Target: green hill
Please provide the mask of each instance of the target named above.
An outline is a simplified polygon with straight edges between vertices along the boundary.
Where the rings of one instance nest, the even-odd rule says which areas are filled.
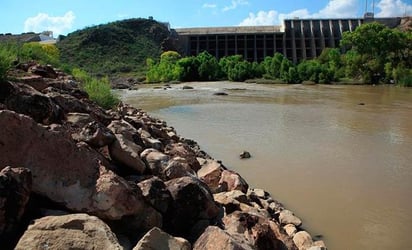
[[[60,37],[60,41],[57,43],[60,53],[62,63],[81,68],[92,74],[99,76],[104,75],[141,75],[145,70],[145,63],[147,58],[158,58],[161,53],[163,44],[167,44],[170,33],[167,26],[154,20],[138,18],[139,19],[129,19],[91,27],[73,32],[64,37]]]

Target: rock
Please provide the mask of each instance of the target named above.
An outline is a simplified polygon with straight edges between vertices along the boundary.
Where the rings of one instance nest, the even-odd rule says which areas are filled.
[[[85,113],[67,113],[66,116],[66,121],[70,123],[73,126],[77,126],[75,127],[81,128],[85,126],[89,123],[94,121],[89,114]]]
[[[8,166],[2,169],[0,173],[0,244],[4,245],[6,242],[10,242],[10,239],[18,228],[21,219],[26,209],[26,205],[29,200],[32,187],[32,175],[30,170],[26,168],[12,168]]]
[[[221,96],[227,96],[228,94],[224,92],[216,92],[212,95]]]
[[[196,172],[200,169],[200,165],[198,161],[195,153],[187,144],[181,143],[173,143],[175,144],[170,144],[166,146],[165,150],[165,154],[170,155],[168,156],[174,157],[178,156],[186,159],[191,169]]]
[[[203,165],[198,171],[197,174],[200,180],[207,184],[210,189],[212,193],[216,193],[224,191],[227,191],[227,189],[225,190],[219,183],[223,169],[220,163],[216,162],[218,161],[207,160]]]
[[[249,189],[247,193],[248,196],[252,198],[261,198],[265,199],[268,195],[263,189],[253,188],[254,189]]]
[[[166,213],[168,208],[172,201],[172,198],[170,193],[166,186],[162,180],[155,176],[151,178],[143,181],[142,181],[137,184],[140,189],[141,189],[143,197],[145,198],[148,203],[152,205],[155,209],[164,214]]]
[[[198,221],[203,219],[210,220],[214,219],[219,213],[219,209],[215,203],[209,189],[206,184],[195,178],[191,177],[183,177],[169,180],[165,183],[172,196],[173,201],[165,217],[165,225],[166,231],[174,235],[186,237],[190,234],[190,230]]]
[[[236,190],[240,190],[244,193],[246,193],[248,189],[248,185],[246,182],[240,175],[233,171],[229,170],[224,170],[219,181],[219,185],[225,185],[228,191]]]
[[[297,248],[291,237],[281,228],[280,224],[279,224],[273,220],[270,220],[269,222],[269,226],[276,236],[277,239],[281,240],[286,247],[283,249],[293,250],[297,250]]]
[[[237,210],[240,210],[240,203],[248,203],[247,198],[245,194],[238,190],[234,190],[229,192],[224,192],[218,193],[213,195],[216,202],[224,206],[225,208],[226,213],[229,214]]]
[[[112,221],[110,222],[110,226],[115,233],[127,236],[132,242],[136,242],[148,231],[154,227],[163,228],[163,217],[157,210],[150,206],[146,206],[142,211],[135,215],[127,216],[122,217],[120,220]]]
[[[93,150],[84,143],[77,144],[60,132],[50,131],[45,127],[38,124],[31,118],[8,110],[1,110],[0,115],[0,159],[0,166],[20,166],[29,168],[32,172],[33,178],[33,191],[73,211],[86,212],[107,219],[119,219],[123,216],[137,214],[145,204],[141,196],[122,178],[116,175],[108,169],[109,163],[97,152]]]
[[[165,168],[166,168],[169,160],[169,156],[166,155],[153,148],[151,148],[143,151],[140,156],[143,161],[146,162],[148,169],[150,173],[158,176],[162,176]]]
[[[54,216],[48,216],[35,220],[34,224],[30,225],[25,233],[20,239],[15,249],[17,250],[30,249],[82,249],[86,250],[99,249],[122,249],[118,242],[116,237],[105,223],[95,216],[90,216],[86,214],[70,214],[72,215]]]
[[[288,224],[283,227],[287,234],[291,237],[292,237],[296,234],[297,230],[295,226],[296,225],[290,224]]]
[[[327,248],[324,242],[325,241],[319,240],[317,242],[316,240],[313,244],[313,246],[318,247],[319,247],[319,250],[326,250]]]
[[[248,151],[244,151],[238,156],[242,159],[246,159],[251,158],[251,155]]]
[[[3,82],[0,86],[0,103],[4,103],[8,109],[23,114],[28,115],[34,119],[37,122],[45,124],[50,124],[60,120],[60,112],[59,107],[56,106],[49,97],[39,92],[30,86],[22,84],[9,82]]]
[[[185,86],[182,87],[183,90],[188,90],[193,89],[193,87],[185,85]]]
[[[237,239],[225,231],[215,226],[209,226],[204,232],[196,241],[193,246],[193,250],[214,250],[218,249],[227,250],[250,250],[255,249],[240,237]]]
[[[101,124],[95,121],[89,123],[84,126],[79,134],[76,138],[79,141],[83,141],[95,148],[98,148],[103,147],[112,143],[115,139],[115,137],[113,133],[107,128]]]
[[[298,248],[300,250],[306,250],[312,246],[313,245],[313,241],[310,235],[305,231],[300,231],[295,234],[293,238],[293,241]]]
[[[166,179],[168,179],[168,180],[182,177],[187,176],[192,177],[196,177],[196,173],[192,170],[186,160],[186,159],[179,157],[174,157],[174,158],[170,160],[167,166],[164,170],[163,173]]]
[[[280,212],[279,217],[279,222],[284,225],[288,224],[292,224],[298,227],[302,224],[302,221],[297,217],[291,211],[287,210],[284,210]]]
[[[187,240],[178,237],[174,237],[170,235],[158,228],[154,227],[149,232],[148,231],[132,250],[144,250],[148,249],[165,250],[191,250],[191,245]]]
[[[310,236],[308,232],[304,231],[299,231],[301,232],[297,232],[293,237],[293,241],[298,248],[300,250],[306,250],[312,246],[313,245],[313,241],[311,236]]]
[[[18,77],[17,80],[19,82],[29,85],[38,91],[42,91],[44,89],[48,87],[48,85],[43,77],[39,75],[28,75],[30,76],[26,76]]]
[[[116,138],[112,144],[110,144],[109,149],[110,155],[112,159],[139,174],[141,174],[146,170],[146,166],[139,156],[142,151],[142,147],[136,144],[125,136],[121,134],[115,134],[115,138]]]
[[[33,66],[28,69],[28,72],[38,75],[39,75],[45,78],[57,78],[57,74],[56,72],[51,66],[47,65],[38,65],[38,64]]]

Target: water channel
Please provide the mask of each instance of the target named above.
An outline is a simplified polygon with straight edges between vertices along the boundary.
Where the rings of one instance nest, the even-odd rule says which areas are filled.
[[[263,188],[303,220],[303,227],[313,235],[321,237],[330,249],[411,249],[412,237],[408,235],[412,220],[412,89],[389,86],[300,85],[264,85],[224,82],[173,84],[171,88],[144,86],[137,90],[118,92],[124,102],[148,111],[151,115],[165,120],[183,136],[197,141],[205,151],[242,175],[252,187]],[[240,160],[238,156],[243,149],[252,153],[252,159]],[[214,96],[217,91],[226,92],[228,96]],[[189,85],[194,89],[182,90],[183,85]]]

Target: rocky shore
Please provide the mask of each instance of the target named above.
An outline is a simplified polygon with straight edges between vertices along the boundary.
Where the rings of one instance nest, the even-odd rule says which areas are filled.
[[[33,64],[18,66],[14,71],[14,80],[0,83],[0,242],[2,249],[217,249],[305,249],[315,250],[326,249],[324,241],[315,241],[302,227],[302,221],[262,189],[251,188],[239,174],[229,169],[202,150],[196,142],[179,136],[175,130],[164,121],[151,117],[143,110],[122,104],[112,110],[104,110],[89,100],[87,94],[78,88],[78,82],[70,76],[48,66]]]

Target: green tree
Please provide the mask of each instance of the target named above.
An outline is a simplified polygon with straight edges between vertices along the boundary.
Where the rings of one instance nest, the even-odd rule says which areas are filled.
[[[197,55],[197,60],[198,58],[199,64],[198,71],[200,80],[205,81],[218,80],[218,79],[221,74],[221,72],[219,64],[216,58],[206,51],[203,52]]]
[[[182,70],[181,72],[180,79],[182,81],[195,81],[200,79],[198,69],[200,63],[199,62],[197,58],[197,57],[190,56],[192,57],[185,57],[180,59],[177,63]]]
[[[365,82],[376,83],[385,79],[385,66],[388,62],[392,64],[392,68],[397,68],[398,64],[402,63],[406,63],[405,67],[411,67],[410,61],[411,53],[411,49],[412,37],[410,33],[402,32],[396,29],[391,29],[384,25],[375,22],[359,26],[354,32],[344,32],[341,42],[341,46],[345,49],[351,49],[360,55],[360,61],[358,70],[360,74]]]

